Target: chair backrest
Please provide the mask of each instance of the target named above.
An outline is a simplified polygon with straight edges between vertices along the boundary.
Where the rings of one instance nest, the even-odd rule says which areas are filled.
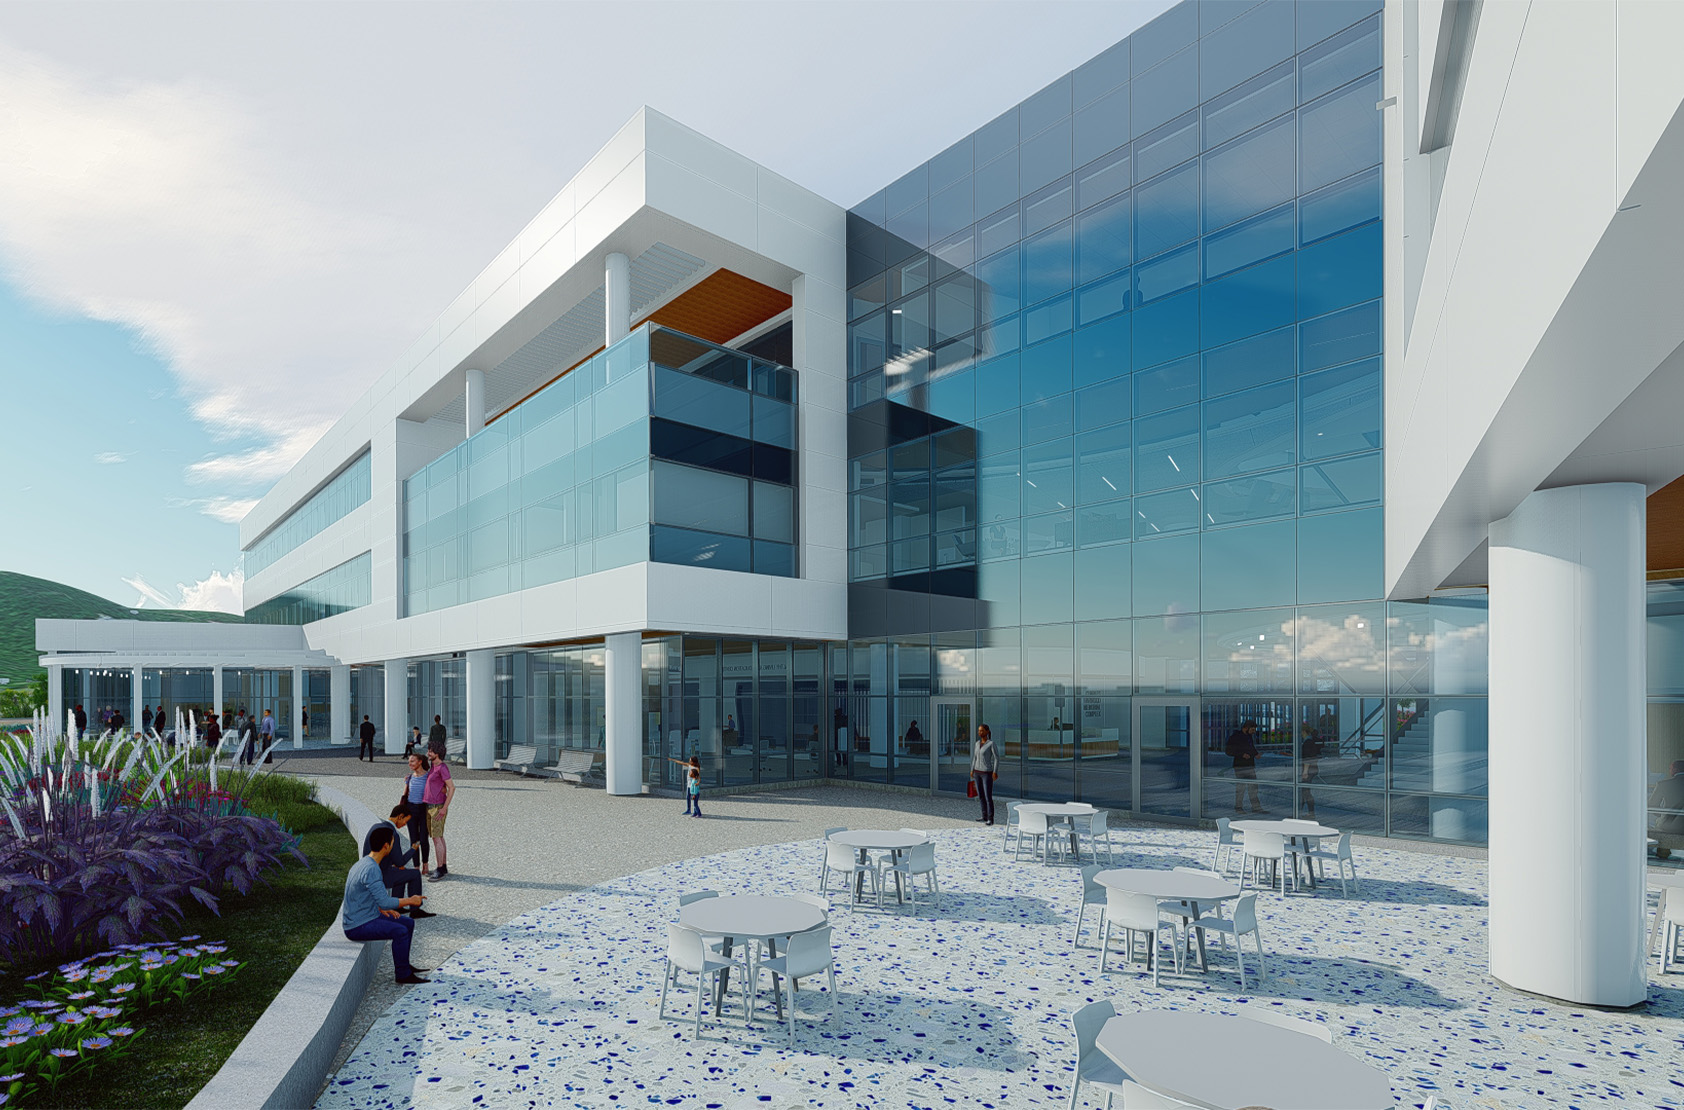
[[[1036,810],[1031,810],[1019,815],[1019,823],[1023,832],[1033,835],[1041,835],[1046,833],[1048,828],[1048,816],[1044,811]]]
[[[1081,867],[1081,872],[1083,883],[1083,903],[1088,904],[1106,901],[1106,888],[1097,882],[1095,876],[1105,868],[1097,863]]]
[[[1340,834],[1337,844],[1337,855],[1341,860],[1352,859],[1352,846],[1351,848],[1352,834],[1349,830]]]
[[[1332,1031],[1325,1025],[1289,1015],[1270,1008],[1259,1008],[1254,1010],[1249,1008],[1241,1016],[1249,1020],[1315,1037],[1325,1043],[1332,1044]]]
[[[1106,1022],[1117,1015],[1114,1006],[1110,1000],[1100,1000],[1087,1004],[1070,1015],[1077,1041],[1077,1070],[1080,1075],[1082,1061],[1090,1056],[1094,1050],[1098,1034]]]
[[[1007,824],[1015,824],[1019,822],[1020,818],[1018,811],[1019,807],[1026,803],[1020,801],[1016,801],[1007,803]]]
[[[835,827],[825,829],[822,838],[828,840],[829,837],[836,833],[847,831],[847,827]]]
[[[926,842],[912,847],[907,852],[907,862],[908,870],[913,873],[922,873],[934,871],[936,865],[935,856],[935,847],[933,843]]]
[[[1107,886],[1107,919],[1126,928],[1149,931],[1157,929],[1160,917],[1157,900],[1152,897]]]
[[[702,935],[677,923],[669,923],[667,959],[676,966],[688,971],[697,972],[701,970],[705,961],[705,948]]]
[[[828,914],[830,904],[828,899],[818,895],[801,892],[785,895],[790,898],[822,909]]]
[[[927,839],[929,835],[926,831],[912,828],[907,828],[903,827],[899,831],[906,834],[922,837]]]
[[[1219,844],[1231,844],[1236,843],[1236,838],[1229,818],[1223,817],[1215,819],[1219,838]]]
[[[826,861],[828,866],[850,869],[854,866],[857,860],[856,850],[851,846],[840,842],[826,840]]]
[[[833,957],[831,943],[832,930],[829,924],[788,937],[785,953],[787,974],[795,978],[800,978],[813,974],[831,965]]]
[[[707,890],[703,890],[680,894],[678,901],[681,907],[703,899],[715,898],[719,896],[717,891]]]
[[[1279,859],[1284,856],[1285,846],[1285,838],[1281,833],[1262,831],[1245,831],[1242,846],[1243,853],[1250,857]]]
[[[1684,890],[1675,889],[1665,893],[1665,908],[1662,920],[1669,923],[1684,924]]]
[[[1257,895],[1253,893],[1245,893],[1238,899],[1231,918],[1236,934],[1256,931],[1257,927],[1256,910],[1255,906]]]
[[[1083,815],[1077,815],[1075,819],[1078,823],[1085,822],[1089,831],[1095,833],[1102,833],[1108,830],[1109,809],[1096,809],[1091,814]]]

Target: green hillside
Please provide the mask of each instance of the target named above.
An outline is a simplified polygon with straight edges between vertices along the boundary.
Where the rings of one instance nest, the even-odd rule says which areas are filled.
[[[244,618],[228,614],[173,610],[131,609],[88,592],[55,582],[13,572],[0,571],[0,675],[15,684],[32,679],[40,670],[35,643],[35,620],[39,618],[94,619],[101,617],[163,621],[208,621],[238,623]]]

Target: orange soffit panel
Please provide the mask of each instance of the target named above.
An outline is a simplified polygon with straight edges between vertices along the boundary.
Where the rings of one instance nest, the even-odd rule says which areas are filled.
[[[650,314],[647,320],[714,343],[721,344],[792,308],[792,296],[729,270],[721,269]]]
[[[1647,497],[1647,568],[1650,573],[1684,571],[1684,478],[1680,478]]]

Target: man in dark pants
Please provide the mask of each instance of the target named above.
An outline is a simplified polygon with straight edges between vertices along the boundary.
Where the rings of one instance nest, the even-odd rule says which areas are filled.
[[[376,729],[366,714],[360,726],[359,734],[360,738],[359,761],[363,759],[365,752],[370,763],[374,762],[374,741],[376,733]]]
[[[398,911],[419,906],[423,896],[417,895],[398,899],[382,887],[379,867],[395,845],[396,833],[391,827],[379,827],[371,831],[367,840],[370,851],[355,863],[348,873],[342,907],[342,928],[348,940],[360,942],[391,940],[395,979],[400,984],[416,984],[429,982],[418,974],[428,969],[414,967],[409,960],[415,922]]]
[[[993,825],[995,816],[994,790],[998,775],[999,757],[991,738],[991,730],[987,724],[977,726],[976,739],[971,768],[971,778],[975,782],[982,815],[977,819],[987,825]]]
[[[1267,812],[1260,804],[1256,768],[1258,752],[1254,737],[1257,727],[1254,722],[1247,720],[1228,737],[1224,751],[1232,758],[1235,781],[1234,812],[1241,812],[1247,781],[1249,781],[1251,811],[1257,813]]]
[[[446,758],[447,729],[442,724],[440,716],[435,715],[428,736],[428,750],[437,753],[440,758]]]
[[[380,868],[382,881],[394,897],[405,898],[420,895],[422,891],[421,872],[413,866],[418,856],[418,849],[412,844],[407,848],[402,847],[402,837],[395,835],[405,828],[411,818],[407,804],[400,803],[392,808],[389,820],[375,822],[364,837],[363,854],[369,856],[375,832],[381,829],[392,829],[395,837],[391,851],[383,860]],[[412,918],[425,918],[437,915],[421,909],[418,903],[407,911]]]

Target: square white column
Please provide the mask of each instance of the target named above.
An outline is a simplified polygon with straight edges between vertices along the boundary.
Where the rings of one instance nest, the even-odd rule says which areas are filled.
[[[330,742],[334,744],[349,743],[352,735],[350,684],[350,666],[337,664],[330,669]]]
[[[615,795],[632,795],[641,793],[643,787],[641,708],[642,657],[640,632],[610,634],[605,639],[605,770],[607,793]]]
[[[293,692],[290,729],[293,749],[301,749],[304,744],[302,720],[306,693],[304,668],[295,665],[292,669],[292,688]]]
[[[468,651],[465,656],[466,668],[466,750],[467,764],[470,769],[491,769],[495,755],[495,653],[490,648]]]
[[[213,693],[213,706],[220,725],[220,719],[223,713],[224,693],[224,676],[222,666],[218,665],[212,667]]]
[[[389,755],[402,755],[409,730],[408,711],[408,658],[386,659],[383,668],[383,751]]]
[[[69,725],[63,695],[63,666],[48,665],[47,669],[48,681],[48,714],[49,728],[56,733],[68,733]]]
[[[135,665],[131,670],[131,698],[130,711],[128,716],[131,733],[143,735],[147,730],[146,724],[141,721],[143,686],[143,668]]]

